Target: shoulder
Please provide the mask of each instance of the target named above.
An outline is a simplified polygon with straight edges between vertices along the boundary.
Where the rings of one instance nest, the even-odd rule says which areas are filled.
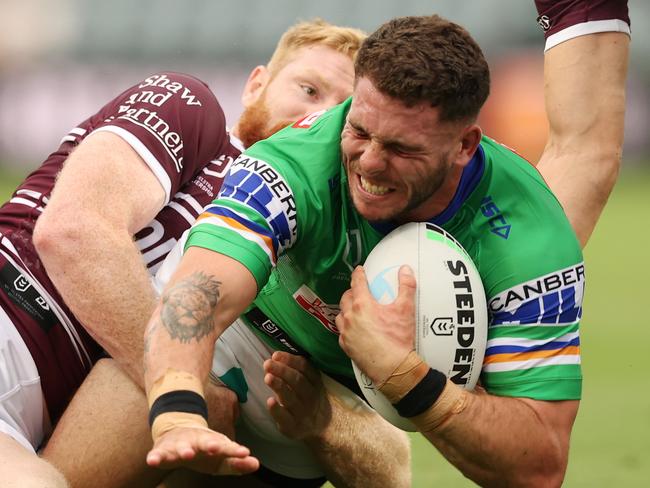
[[[560,204],[539,173],[531,164],[506,147],[486,138],[482,143],[486,156],[486,174],[476,197],[478,209],[474,223],[478,237],[480,267],[486,279],[486,291],[496,292],[518,283],[574,266],[582,262],[582,254],[578,240]]]
[[[196,77],[181,73],[161,72],[148,77],[124,91],[108,103],[90,120],[88,131],[107,131],[118,135],[132,147],[155,174],[165,189],[168,200],[181,186],[187,182],[202,168],[225,150],[230,143],[226,127],[225,116],[216,98],[207,85]]]

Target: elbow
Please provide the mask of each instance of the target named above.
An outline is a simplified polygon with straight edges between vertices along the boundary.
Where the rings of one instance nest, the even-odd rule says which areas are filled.
[[[539,459],[526,468],[517,471],[505,485],[510,486],[533,488],[550,488],[561,487],[563,483],[568,462],[568,455],[563,455],[560,448],[549,450]],[[496,482],[494,486],[504,486],[503,479]]]
[[[79,242],[82,237],[81,232],[83,225],[77,220],[68,217],[64,214],[58,214],[54,216],[46,210],[37,221],[34,229],[33,238],[33,244],[41,260],[46,267],[54,265],[58,262],[64,262],[69,259],[73,258],[77,255],[79,248]]]

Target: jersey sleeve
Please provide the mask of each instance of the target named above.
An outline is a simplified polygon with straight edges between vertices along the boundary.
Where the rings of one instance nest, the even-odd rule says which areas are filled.
[[[627,0],[534,0],[538,14],[537,21],[544,32],[546,42],[545,51],[567,40],[584,35],[605,32],[622,32],[630,34],[630,22]]]
[[[502,172],[492,174],[491,192],[479,210],[481,242],[478,250],[481,276],[484,284],[490,317],[487,344],[481,379],[488,392],[502,396],[525,397],[540,400],[571,400],[580,398],[582,382],[579,329],[585,286],[585,268],[579,243],[561,207],[536,170],[523,160],[497,144],[488,148],[491,158],[503,159]]]
[[[234,161],[217,197],[199,218],[191,230],[185,247],[196,246],[210,249],[233,258],[245,265],[255,277],[259,291],[265,286],[278,259],[284,252],[313,252],[311,242],[323,233],[322,222],[334,206],[331,181],[340,173],[340,131],[349,103],[340,105],[324,113],[312,114],[266,139],[255,144]]]
[[[216,98],[205,83],[189,75],[168,72],[153,75],[125,91],[102,108],[93,127],[93,131],[108,131],[120,136],[137,152],[155,175],[165,190],[166,202],[206,164],[228,143],[225,116]]]
[[[255,277],[259,290],[264,286],[280,254],[295,243],[297,232],[297,212],[296,199],[288,179],[276,168],[267,162],[244,153],[234,161],[218,195],[213,204],[208,205],[191,230],[185,247],[196,246],[206,248],[230,256],[245,265]]]

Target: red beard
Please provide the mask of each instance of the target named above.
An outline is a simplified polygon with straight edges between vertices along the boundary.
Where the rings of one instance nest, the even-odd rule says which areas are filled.
[[[281,129],[292,123],[291,121],[286,121],[275,124],[272,128],[267,126],[270,119],[270,114],[265,101],[265,97],[263,94],[257,101],[245,109],[241,115],[237,126],[238,132],[238,136],[246,148],[251,146],[258,141],[269,137]]]

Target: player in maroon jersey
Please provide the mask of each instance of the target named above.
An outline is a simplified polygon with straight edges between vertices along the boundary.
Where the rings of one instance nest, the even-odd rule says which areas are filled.
[[[246,109],[231,132],[226,129],[224,112],[206,84],[191,76],[168,72],[155,74],[129,88],[67,134],[56,151],[24,181],[0,210],[0,345],[3,375],[0,379],[0,459],[4,461],[2,479],[23,486],[65,486],[61,476],[51,466],[34,455],[95,362],[107,351],[136,383],[142,384],[143,328],[153,308],[154,296],[149,280],[152,273],[218,189],[230,161],[246,146],[305,115],[340,102],[352,92],[353,58],[362,37],[360,32],[311,21],[294,27],[283,38],[268,66],[257,66],[250,75],[241,99]],[[77,486],[126,483],[130,466],[144,466],[144,455],[151,442],[138,437],[129,420],[148,435],[147,425],[128,409],[147,411],[144,396],[115,365],[104,364],[67,420],[61,423],[62,432],[53,438],[47,454]],[[214,469],[221,473],[254,471],[259,463],[232,441],[224,453],[225,461]],[[221,417],[212,421],[232,425],[236,404],[231,391],[212,387]],[[119,412],[122,431],[115,431],[108,417],[84,417],[84,408]],[[135,449],[143,442],[140,457],[129,462],[129,446],[118,437],[112,445],[109,437],[127,431]],[[83,464],[81,454],[112,466],[101,473]],[[156,485],[163,474],[149,472],[152,485]],[[78,429],[85,420],[89,427]]]
[[[538,168],[560,201],[583,246],[588,240],[615,184],[620,165],[622,152],[625,104],[625,92],[630,36],[630,22],[626,0],[535,0],[538,13],[538,22],[544,31],[546,39],[545,60],[545,103],[550,126],[549,139],[538,164]]]

